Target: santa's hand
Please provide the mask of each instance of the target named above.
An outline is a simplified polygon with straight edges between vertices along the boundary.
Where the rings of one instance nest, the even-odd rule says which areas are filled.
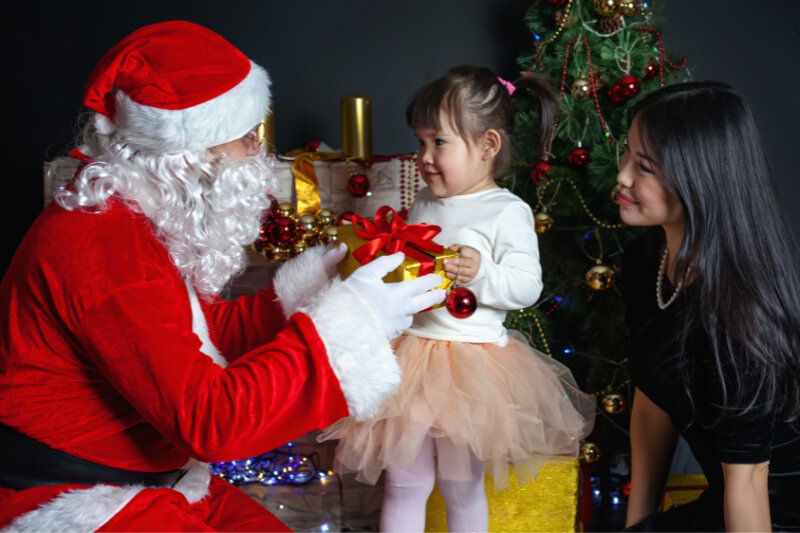
[[[382,279],[385,275],[400,266],[404,258],[404,253],[398,253],[388,256],[382,256],[357,269],[344,282],[359,294],[369,305],[384,327],[388,338],[395,338],[412,324],[412,314],[442,302],[447,293],[442,289],[431,290],[440,285],[443,280],[439,274],[429,274],[412,280],[386,284]]]
[[[337,264],[346,256],[348,249],[347,245],[344,243],[340,243],[337,247],[331,248],[324,253],[321,258],[323,268],[328,278],[333,278],[337,273]]]

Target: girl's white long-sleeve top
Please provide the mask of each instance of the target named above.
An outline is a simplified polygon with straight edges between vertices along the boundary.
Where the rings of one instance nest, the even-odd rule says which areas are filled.
[[[477,295],[478,307],[473,315],[465,319],[454,318],[444,307],[417,314],[408,333],[427,338],[464,342],[506,344],[509,337],[503,324],[507,310],[526,308],[536,302],[542,291],[541,268],[533,216],[529,205],[505,188],[498,188],[446,198],[438,198],[432,195],[428,188],[422,188],[409,212],[408,223],[424,223],[440,226],[442,230],[433,240],[446,247],[456,244],[471,246],[481,253],[480,269],[474,279],[465,285]]]

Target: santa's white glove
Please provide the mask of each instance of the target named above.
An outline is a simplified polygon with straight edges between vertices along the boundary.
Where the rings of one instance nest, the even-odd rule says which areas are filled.
[[[439,274],[433,273],[411,280],[386,284],[382,279],[385,275],[400,266],[404,258],[404,253],[397,253],[392,255],[379,257],[367,264],[358,268],[345,280],[345,284],[357,292],[369,305],[383,326],[388,338],[394,338],[411,326],[413,314],[443,301],[447,292],[442,289],[431,290],[440,285],[443,280]]]
[[[348,249],[347,245],[345,243],[341,243],[337,246],[326,251],[321,257],[323,268],[328,278],[333,278],[337,273],[337,264],[346,256]]]

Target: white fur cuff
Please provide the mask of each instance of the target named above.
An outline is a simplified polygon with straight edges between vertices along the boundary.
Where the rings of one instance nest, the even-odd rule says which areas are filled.
[[[307,309],[302,309],[313,321],[327,349],[329,362],[338,380],[347,402],[351,417],[357,420],[363,420],[373,415],[384,400],[395,392],[400,383],[401,372],[383,328],[366,302],[354,291],[339,279],[333,281],[330,288],[316,299]]]
[[[330,281],[325,273],[321,257],[328,247],[320,246],[310,248],[284,264],[277,270],[273,284],[287,319],[301,307],[308,306],[312,299],[330,285]]]

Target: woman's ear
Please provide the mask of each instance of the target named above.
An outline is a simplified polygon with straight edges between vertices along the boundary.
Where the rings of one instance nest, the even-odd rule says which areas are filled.
[[[487,160],[493,158],[499,151],[502,145],[502,138],[498,131],[494,129],[489,129],[482,135],[482,159]]]

